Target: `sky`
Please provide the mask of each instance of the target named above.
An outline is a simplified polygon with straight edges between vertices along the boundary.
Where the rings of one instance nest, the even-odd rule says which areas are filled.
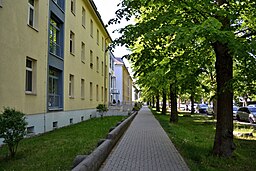
[[[96,4],[97,9],[100,14],[103,21],[105,25],[107,24],[109,20],[115,17],[115,13],[118,9],[117,5],[119,4],[121,0],[94,0],[95,6]],[[107,29],[112,39],[113,40],[121,36],[117,33],[112,33],[114,30],[125,27],[128,24],[132,22],[128,22],[124,21],[119,24],[116,24],[108,26]],[[129,54],[129,51],[124,47],[116,47],[113,53],[115,57],[121,57],[127,54]]]

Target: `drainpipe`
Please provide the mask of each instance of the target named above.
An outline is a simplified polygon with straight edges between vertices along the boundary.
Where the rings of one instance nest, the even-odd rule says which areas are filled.
[[[104,82],[103,86],[104,100],[104,105],[106,105],[107,98],[106,87],[107,72],[107,68],[106,66],[107,62],[106,64],[107,60],[107,54],[108,50],[107,41],[106,43],[107,39],[110,39],[110,37],[106,37],[108,38],[105,38],[105,43],[104,58],[104,67],[103,65],[104,69],[104,73],[103,78],[104,76],[103,80]]]

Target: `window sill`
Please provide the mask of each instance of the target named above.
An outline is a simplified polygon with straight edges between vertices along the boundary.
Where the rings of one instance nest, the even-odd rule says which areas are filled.
[[[85,98],[83,97],[81,97],[81,100],[85,100]]]
[[[71,55],[75,57],[75,56],[74,52],[70,52]]]
[[[71,11],[71,12],[75,17],[76,15],[74,11]]]
[[[38,29],[28,24],[27,23],[28,27],[29,27],[37,32],[39,32]]]
[[[37,96],[37,94],[33,92],[25,91],[25,93],[26,95]]]
[[[84,64],[85,64],[85,61],[83,60],[80,61]]]
[[[82,26],[85,30],[86,29],[85,25],[82,24]]]
[[[73,96],[69,96],[70,99],[75,99],[75,97]]]

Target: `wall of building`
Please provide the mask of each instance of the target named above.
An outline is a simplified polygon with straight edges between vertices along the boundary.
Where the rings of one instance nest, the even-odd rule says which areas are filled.
[[[5,106],[13,107],[18,109],[27,114],[42,113],[46,111],[46,86],[45,88],[46,78],[47,54],[48,44],[46,39],[48,32],[48,1],[36,1],[35,8],[36,11],[35,16],[35,26],[33,27],[28,25],[28,1],[13,0],[11,1],[3,1],[0,10],[0,35],[1,39],[0,44],[0,78],[1,82],[0,87],[0,111]],[[25,89],[26,67],[26,59],[28,58],[32,59],[35,63],[33,70],[36,74],[34,79],[33,92],[31,93],[26,93]]]

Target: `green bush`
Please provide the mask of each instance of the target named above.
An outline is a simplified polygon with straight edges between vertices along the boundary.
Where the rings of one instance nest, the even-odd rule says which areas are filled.
[[[7,144],[9,149],[10,154],[9,154],[11,158],[15,156],[19,142],[23,139],[26,134],[26,127],[27,123],[25,120],[25,114],[14,109],[10,108],[4,108],[4,112],[1,114],[0,115],[0,138],[4,138],[4,140],[3,142]]]
[[[100,112],[104,112],[108,111],[108,109],[105,104],[100,104],[96,107],[99,113]]]
[[[135,102],[133,109],[133,111],[139,111],[141,108],[142,107],[142,103],[140,102]]]

